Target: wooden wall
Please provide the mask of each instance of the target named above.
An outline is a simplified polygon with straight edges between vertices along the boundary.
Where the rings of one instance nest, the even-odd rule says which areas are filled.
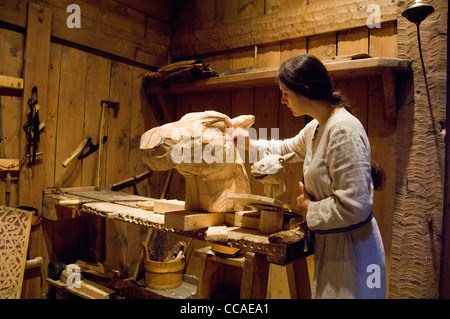
[[[183,12],[191,18],[176,29],[173,50],[188,57],[199,58],[208,63],[219,73],[225,71],[249,67],[261,68],[270,67],[278,67],[282,61],[293,55],[307,52],[315,55],[322,60],[328,60],[337,55],[346,55],[360,53],[367,53],[374,57],[397,57],[397,20],[383,22],[380,28],[369,29],[366,25],[348,29],[285,39],[280,41],[261,43],[215,52],[216,48],[224,48],[227,44],[222,42],[214,47],[211,40],[201,39],[195,48],[190,51],[180,43],[180,47],[174,46],[182,39],[187,39],[189,32],[195,32],[191,39],[208,31],[212,35],[217,33],[226,37],[239,25],[249,25],[268,16],[282,15],[298,8],[307,7],[306,1],[236,1],[232,0],[225,3],[220,1],[196,1],[194,5]],[[388,271],[389,267],[392,231],[392,216],[394,211],[395,191],[396,125],[387,121],[384,105],[383,85],[380,78],[368,78],[336,81],[337,87],[351,103],[355,114],[366,128],[372,148],[372,158],[380,164],[386,172],[387,177],[384,189],[375,193],[373,212],[379,225],[385,248]],[[280,139],[295,136],[308,120],[306,117],[294,118],[289,110],[280,103],[279,89],[274,83],[273,87],[226,91],[214,93],[185,94],[176,96],[175,101],[177,119],[189,112],[200,111],[211,109],[225,113],[232,117],[243,114],[254,114],[256,119],[254,128],[267,128],[269,139],[271,128],[278,128]],[[301,164],[290,164],[287,174],[288,191],[279,198],[295,206],[298,193],[298,183],[302,176]],[[184,192],[184,181],[178,174],[174,174],[169,195],[183,200]],[[262,184],[252,181],[252,193],[263,194]],[[283,289],[273,289],[268,292],[274,297],[283,297]],[[331,2],[320,1],[322,7],[330,8]],[[266,32],[274,35],[278,29],[271,29]],[[203,52],[196,55],[189,52]],[[240,45],[234,42],[230,46]],[[181,55],[176,59],[184,59]],[[313,0],[308,1],[313,6]]]
[[[40,122],[46,124],[41,133],[38,151],[43,153],[31,167],[26,160],[17,174],[13,175],[10,206],[30,206],[41,209],[43,188],[52,187],[93,186],[97,167],[97,152],[83,160],[75,160],[66,169],[61,164],[85,137],[90,136],[94,144],[98,143],[101,108],[101,100],[108,100],[121,103],[118,114],[115,119],[110,111],[107,121],[108,129],[108,139],[105,147],[104,188],[109,189],[112,184],[137,175],[147,170],[139,155],[140,136],[150,128],[162,124],[152,99],[147,97],[142,87],[142,79],[145,73],[167,63],[167,53],[170,37],[170,2],[161,0],[144,3],[130,0],[77,1],[81,8],[81,29],[69,29],[66,25],[66,8],[72,1],[6,1],[0,0],[0,75],[24,78],[25,88],[20,96],[0,96],[1,113],[4,139],[0,144],[0,157],[5,158],[25,159],[25,140],[22,128],[29,110],[27,104],[33,86],[38,86],[38,94]],[[97,261],[101,258],[109,258],[112,264],[123,263],[122,271],[138,257],[145,234],[145,229],[132,225],[110,223],[105,226],[105,220],[93,217],[55,222],[44,220],[42,227],[33,228],[28,257],[44,256],[45,260],[42,272],[45,276],[48,262],[57,260],[72,262],[78,259]],[[140,195],[159,198],[167,172],[154,174],[137,186]],[[110,250],[105,252],[99,237],[106,229],[110,242],[117,242],[117,238],[127,237],[129,248],[124,248],[125,261],[121,260],[123,254],[111,261],[114,252]],[[5,176],[1,175],[0,184],[0,206],[5,204]],[[121,191],[134,192],[131,186]]]

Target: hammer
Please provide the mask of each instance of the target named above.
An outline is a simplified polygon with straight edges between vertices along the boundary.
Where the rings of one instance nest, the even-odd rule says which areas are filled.
[[[112,108],[114,111],[113,116],[116,117],[118,113],[119,109],[119,102],[114,102],[103,100],[101,102],[101,117],[100,121],[99,142],[99,148],[98,161],[96,177],[96,181],[95,185],[97,190],[100,190],[101,182],[102,182],[102,178],[101,174],[103,170],[102,167],[103,160],[104,144],[107,138],[106,131],[107,129],[106,124],[106,114],[108,108]]]

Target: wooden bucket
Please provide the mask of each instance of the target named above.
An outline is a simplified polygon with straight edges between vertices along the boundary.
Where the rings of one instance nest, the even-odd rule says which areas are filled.
[[[145,283],[149,288],[158,289],[171,289],[179,287],[181,284],[185,266],[185,260],[184,256],[167,262],[154,261],[150,259],[148,253],[144,260],[145,276]]]

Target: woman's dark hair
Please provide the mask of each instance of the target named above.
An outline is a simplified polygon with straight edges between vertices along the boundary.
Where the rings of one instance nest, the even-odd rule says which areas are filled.
[[[321,61],[316,57],[310,54],[300,54],[289,59],[282,63],[278,72],[277,78],[292,91],[313,100],[324,100],[329,102],[334,106],[341,105],[344,101],[342,97],[338,91],[334,90],[330,76],[327,70]]]
[[[379,164],[372,160],[371,163],[371,172],[373,184],[375,190],[379,190],[383,187],[385,179],[385,173],[384,171]]]

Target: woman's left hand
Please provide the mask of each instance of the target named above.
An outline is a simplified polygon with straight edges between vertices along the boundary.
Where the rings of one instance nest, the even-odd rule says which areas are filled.
[[[310,196],[306,190],[303,183],[301,182],[299,182],[300,194],[301,195],[297,197],[297,205],[300,210],[300,212],[305,219],[306,217],[307,209],[311,201],[311,197]]]

